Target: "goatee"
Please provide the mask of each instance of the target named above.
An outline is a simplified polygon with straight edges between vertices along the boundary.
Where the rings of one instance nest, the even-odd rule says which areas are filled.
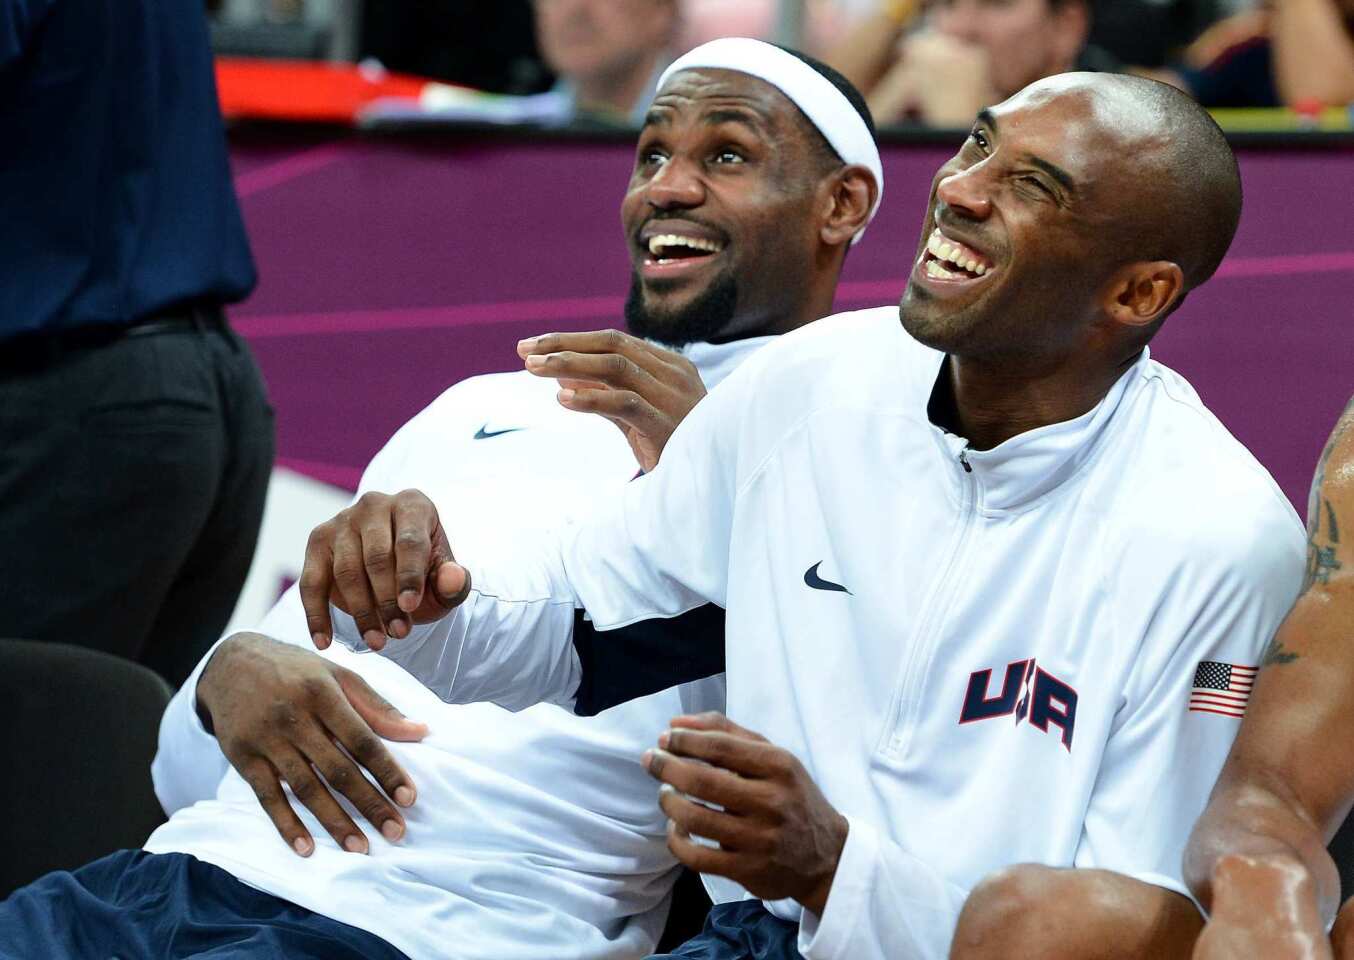
[[[637,273],[632,275],[632,281],[625,306],[625,317],[628,330],[636,336],[651,340],[672,348],[679,348],[695,342],[719,341],[732,324],[737,304],[737,284],[732,276],[722,273],[701,293],[683,308],[672,312],[645,306],[642,283]]]

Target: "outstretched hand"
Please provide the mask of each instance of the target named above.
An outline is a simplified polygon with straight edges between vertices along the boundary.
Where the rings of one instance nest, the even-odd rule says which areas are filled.
[[[259,634],[243,633],[230,637],[218,647],[196,684],[197,711],[216,738],[229,762],[247,782],[284,840],[299,854],[307,857],[314,849],[314,840],[293,810],[282,788],[283,781],[345,851],[367,853],[369,842],[333,795],[344,796],[392,843],[403,837],[406,822],[397,808],[412,806],[416,796],[414,782],[387,750],[381,738],[415,742],[427,734],[427,727],[410,720],[372,689],[360,676],[307,650]]]
[[[656,467],[664,447],[675,428],[707,392],[695,366],[684,356],[614,329],[581,333],[551,333],[519,342],[517,350],[531,374],[555,379],[560,383],[559,402],[569,410],[599,414],[621,429],[643,471]]]
[[[848,833],[848,821],[829,804],[796,756],[715,712],[674,718],[655,749],[645,753],[644,764],[650,775],[662,782],[660,805],[669,818],[668,847],[679,860],[696,871],[729,877],[761,899],[773,900],[791,897],[813,912],[822,915]],[[719,848],[707,846],[692,837],[716,841]]]
[[[356,503],[312,530],[298,587],[314,644],[324,650],[332,640],[333,631],[329,608],[331,603],[352,616],[367,645],[374,650],[383,649],[387,636],[400,639],[408,636],[412,624],[433,622],[443,617],[467,598],[471,584],[469,571],[456,562],[434,504],[418,490],[406,490],[393,496],[374,492],[365,493]]]

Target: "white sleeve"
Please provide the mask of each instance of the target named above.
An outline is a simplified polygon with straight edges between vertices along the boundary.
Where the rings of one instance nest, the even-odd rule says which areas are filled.
[[[798,950],[808,960],[899,960],[947,956],[957,919],[969,892],[954,884],[861,820],[849,818],[849,830],[829,896],[821,918],[804,909],[800,922]]]
[[[1120,599],[1115,625],[1107,625],[1107,642],[1137,643],[1137,662],[1104,750],[1075,859],[1075,867],[1112,870],[1189,896],[1182,874],[1182,854],[1194,822],[1201,813],[1241,724],[1236,717],[1189,708],[1194,678],[1202,661],[1256,669],[1266,647],[1297,595],[1304,564],[1304,542],[1296,519],[1276,516],[1270,520],[1252,515],[1232,529],[1185,552],[1194,560],[1174,565],[1161,563],[1171,550],[1160,542],[1142,548],[1116,571],[1114,589]],[[1142,604],[1142,597],[1158,598],[1153,604]]]
[[[204,728],[196,711],[196,689],[203,670],[220,645],[220,639],[208,651],[168,704],[159,726],[157,751],[151,769],[154,790],[167,815],[215,795],[221,780],[230,767],[214,736]],[[402,427],[369,464],[363,475],[360,490],[385,490],[389,484],[396,482],[410,453],[418,448],[420,436],[431,427],[430,406]],[[254,631],[284,642],[310,649],[311,643],[297,585],[290,587]],[[349,634],[357,632],[350,618],[345,618]],[[443,405],[457,388],[453,387],[441,399]],[[346,625],[336,620],[336,633]],[[297,544],[298,553],[304,549],[304,544]]]
[[[167,706],[159,727],[157,752],[151,767],[154,790],[167,815],[215,795],[221,780],[231,767],[214,736],[205,729],[196,711],[196,687],[204,669],[222,641],[218,641],[200,661]],[[298,646],[310,647],[310,643],[298,588],[294,584],[270,611],[255,631]]]
[[[737,440],[752,388],[753,358],[703,399],[672,435],[657,469],[627,485],[618,498],[579,525],[544,532],[533,544],[516,544],[502,557],[487,558],[472,569],[472,593],[464,605],[440,622],[386,647],[386,653],[443,699],[453,703],[488,699],[512,710],[540,702],[572,703],[584,669],[572,642],[575,611],[583,608],[598,630],[610,630],[658,618],[673,618],[709,603],[725,604],[729,539],[737,478]]]

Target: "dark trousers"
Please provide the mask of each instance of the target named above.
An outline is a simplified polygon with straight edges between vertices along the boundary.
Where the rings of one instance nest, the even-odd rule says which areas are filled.
[[[245,344],[222,323],[180,325],[34,356],[0,342],[0,636],[93,647],[149,665],[177,688],[226,625],[249,566],[257,538],[273,455],[273,417],[258,370]]]
[[[149,854],[143,851],[121,851],[70,872],[50,873],[0,903],[0,960],[234,960],[407,960],[406,956],[376,936],[245,885],[225,871],[182,854]]]
[[[746,900],[719,904],[711,908],[701,933],[668,954],[654,955],[648,960],[803,960],[798,950],[798,925],[783,920],[768,912],[760,901]]]

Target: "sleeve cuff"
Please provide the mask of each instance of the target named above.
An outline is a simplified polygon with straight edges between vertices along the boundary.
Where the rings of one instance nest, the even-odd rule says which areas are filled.
[[[208,650],[170,702],[161,718],[157,751],[151,768],[154,791],[166,813],[170,814],[213,794],[228,765],[213,734],[207,731],[196,710],[196,689],[203,671],[225,638],[221,638]]]
[[[880,842],[875,829],[859,819],[847,817],[849,827],[848,834],[823,913],[819,917],[807,909],[802,912],[798,940],[798,951],[808,960],[846,960],[850,938],[862,910],[869,901],[879,860]]]

